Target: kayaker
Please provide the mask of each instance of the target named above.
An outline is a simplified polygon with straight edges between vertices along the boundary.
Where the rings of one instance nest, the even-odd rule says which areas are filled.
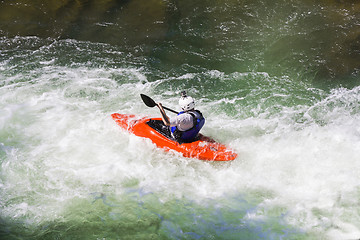
[[[205,123],[205,119],[202,114],[199,110],[195,110],[195,102],[193,98],[189,96],[187,96],[185,91],[183,91],[179,100],[179,104],[183,111],[180,112],[176,117],[170,118],[167,116],[160,102],[157,105],[160,110],[162,117],[163,123],[167,126],[169,126],[173,137],[180,142],[190,142],[194,140]]]

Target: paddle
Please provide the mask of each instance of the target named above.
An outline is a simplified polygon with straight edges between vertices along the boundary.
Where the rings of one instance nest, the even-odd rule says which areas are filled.
[[[153,99],[146,95],[142,94],[140,94],[140,95],[142,99],[146,106],[147,105],[149,107],[155,107],[157,105],[155,101]],[[164,106],[163,107],[163,108],[174,113],[178,114],[178,112],[168,108]]]

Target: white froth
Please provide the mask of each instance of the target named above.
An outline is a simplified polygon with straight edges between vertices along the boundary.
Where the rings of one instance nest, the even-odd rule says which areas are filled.
[[[60,213],[63,202],[76,197],[86,197],[91,193],[110,189],[115,192],[125,191],[130,180],[136,179],[134,187],[157,193],[165,198],[173,196],[190,198],[196,201],[241,193],[258,194],[262,200],[261,207],[248,217],[259,218],[279,205],[286,211],[288,222],[308,230],[320,227],[332,238],[339,236],[354,236],[359,232],[358,207],[357,201],[359,188],[360,164],[358,156],[360,149],[360,114],[352,108],[359,108],[358,89],[333,91],[328,97],[311,106],[288,108],[278,114],[261,114],[245,118],[238,118],[212,112],[215,103],[201,101],[203,108],[208,117],[204,132],[227,144],[238,152],[239,156],[234,162],[219,164],[184,158],[175,153],[168,153],[155,147],[150,140],[139,138],[122,130],[111,120],[110,113],[117,112],[157,116],[159,111],[145,107],[138,96],[158,83],[149,83],[142,71],[134,69],[80,69],[45,67],[32,82],[10,83],[21,76],[20,74],[10,81],[5,80],[5,86],[0,89],[0,118],[2,162],[1,182],[3,201],[14,202],[10,205],[2,206],[4,213],[15,216],[31,216],[36,218],[56,216]],[[294,121],[292,116],[299,112],[305,117],[301,123]],[[232,105],[237,99],[231,98],[218,100]],[[218,71],[210,74],[221,76]],[[170,102],[175,103],[176,99],[171,97]],[[184,74],[181,78],[192,77]]]

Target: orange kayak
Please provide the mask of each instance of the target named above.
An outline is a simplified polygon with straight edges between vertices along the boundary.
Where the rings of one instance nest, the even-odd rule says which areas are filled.
[[[159,147],[168,151],[170,150],[174,150],[182,154],[184,157],[195,158],[202,160],[217,161],[228,161],[233,160],[237,157],[236,153],[229,149],[224,145],[219,143],[212,139],[201,134],[199,134],[195,141],[188,143],[180,143],[172,138],[168,128],[162,122],[161,118],[139,118],[134,115],[114,113],[111,116],[118,125],[124,129],[138,136],[148,138]]]

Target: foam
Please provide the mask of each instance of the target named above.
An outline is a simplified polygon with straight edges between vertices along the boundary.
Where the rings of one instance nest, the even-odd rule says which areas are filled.
[[[275,110],[260,104],[258,114],[229,116],[225,110],[216,107],[223,102],[241,107],[241,101],[249,96],[222,98],[216,101],[200,100],[207,122],[203,132],[229,145],[238,152],[239,157],[231,163],[218,164],[183,158],[178,154],[167,153],[155,147],[150,141],[131,135],[117,127],[111,119],[109,114],[117,112],[156,116],[158,112],[145,106],[138,96],[141,92],[151,93],[151,88],[159,86],[157,82],[148,82],[141,69],[103,69],[56,67],[43,67],[32,82],[6,85],[0,89],[2,114],[0,118],[2,162],[2,200],[12,204],[2,205],[3,213],[16,218],[20,217],[33,218],[37,221],[58,217],[66,203],[75,197],[86,198],[92,193],[108,191],[120,194],[128,191],[129,186],[148,192],[156,193],[164,201],[174,197],[180,199],[185,197],[199,203],[206,199],[216,199],[239,194],[254,195],[262,204],[247,217],[260,220],[280,205],[286,215],[285,219],[290,223],[310,231],[319,226],[332,238],[340,236],[355,236],[360,227],[350,222],[357,219],[358,206],[354,202],[357,197],[359,165],[357,155],[360,149],[360,115],[355,109],[359,107],[358,94],[359,88],[334,90],[313,105],[281,106]],[[177,99],[176,93],[171,93],[168,101],[175,106]],[[224,73],[210,72],[215,77],[224,78]],[[184,74],[180,79],[192,77]],[[293,115],[301,115],[301,121]],[[23,78],[20,74],[12,78]],[[335,225],[342,229],[337,231]],[[162,98],[159,93],[155,97]]]

